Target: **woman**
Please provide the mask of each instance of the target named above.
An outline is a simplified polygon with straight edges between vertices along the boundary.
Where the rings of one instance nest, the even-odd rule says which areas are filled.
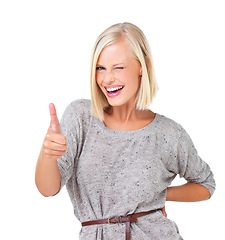
[[[85,240],[108,239],[150,239],[171,240],[182,239],[175,223],[167,218],[164,207],[166,201],[199,201],[209,199],[215,189],[215,181],[209,166],[199,157],[190,137],[183,127],[171,119],[149,110],[149,106],[158,89],[155,79],[151,55],[147,40],[141,30],[131,23],[115,24],[104,31],[97,40],[94,48],[91,73],[91,100],[77,100],[69,104],[59,124],[54,105],[50,104],[51,123],[42,146],[36,169],[36,183],[39,190],[44,196],[56,195],[65,184],[74,207],[75,216],[82,222],[82,228],[80,232],[80,239]],[[188,183],[177,187],[168,187],[177,174],[186,179]]]

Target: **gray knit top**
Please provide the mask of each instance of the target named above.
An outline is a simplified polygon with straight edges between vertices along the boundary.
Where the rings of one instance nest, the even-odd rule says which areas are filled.
[[[105,124],[91,114],[91,100],[82,99],[72,102],[64,112],[61,122],[63,133],[67,139],[67,151],[58,161],[61,178],[61,187],[66,186],[74,208],[74,214],[80,222],[94,220],[103,219],[162,208],[165,204],[167,188],[171,183],[177,174],[188,181],[198,183],[206,187],[212,195],[215,189],[215,181],[209,166],[199,156],[190,137],[183,127],[175,121],[157,113],[153,121],[144,128],[133,131],[118,131],[107,128]],[[131,223],[131,234],[133,240],[178,240],[182,239],[175,223],[162,215],[161,211],[156,212],[139,218],[136,223]],[[116,239],[121,240],[125,239],[125,223],[105,224],[86,226],[82,227],[79,235],[81,240],[107,240]]]

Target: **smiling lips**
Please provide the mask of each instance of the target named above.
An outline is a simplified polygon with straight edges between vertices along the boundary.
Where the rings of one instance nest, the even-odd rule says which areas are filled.
[[[115,85],[113,86],[105,87],[108,97],[115,97],[119,95],[122,91],[124,87],[124,86]]]

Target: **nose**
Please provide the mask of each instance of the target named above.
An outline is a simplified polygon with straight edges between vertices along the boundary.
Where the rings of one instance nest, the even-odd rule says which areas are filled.
[[[110,84],[110,83],[115,81],[115,77],[112,71],[107,71],[105,74],[104,78],[104,82],[108,84]]]

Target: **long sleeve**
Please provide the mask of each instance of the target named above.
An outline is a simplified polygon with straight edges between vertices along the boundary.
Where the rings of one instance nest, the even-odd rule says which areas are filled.
[[[76,160],[79,154],[81,144],[82,140],[81,115],[80,113],[81,107],[78,101],[74,101],[67,107],[64,113],[60,122],[60,123],[62,130],[63,135],[66,136],[67,142],[67,150],[65,154],[60,158],[57,160],[61,178],[61,188],[66,184],[71,177],[75,167]]]
[[[175,173],[180,175],[180,177],[184,177],[188,182],[192,182],[200,184],[206,187],[210,192],[211,196],[214,193],[216,184],[215,183],[214,176],[209,166],[206,162],[202,160],[197,151],[191,138],[184,128],[182,126],[180,129],[180,134],[178,138],[177,147],[177,155],[176,160],[173,164],[173,170]]]

